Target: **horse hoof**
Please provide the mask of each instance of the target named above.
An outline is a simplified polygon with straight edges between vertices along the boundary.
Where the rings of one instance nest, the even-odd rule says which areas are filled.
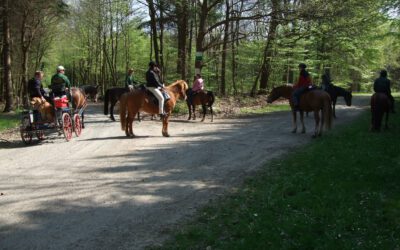
[[[297,130],[293,130],[290,132],[295,133],[297,132]]]
[[[314,134],[315,135],[312,135],[313,140],[314,139],[318,137]]]
[[[303,129],[301,133],[303,134],[307,131],[304,130]]]
[[[163,133],[163,136],[165,137],[169,137],[171,136],[167,133]]]

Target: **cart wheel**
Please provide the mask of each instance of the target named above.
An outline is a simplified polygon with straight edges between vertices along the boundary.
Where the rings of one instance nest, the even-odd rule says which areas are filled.
[[[45,138],[44,131],[42,130],[40,130],[36,132],[36,137],[37,135],[38,140],[44,140]]]
[[[65,141],[70,141],[72,137],[72,132],[73,130],[71,116],[67,113],[63,113],[62,118],[62,120],[63,126],[62,126],[65,139],[67,140]]]
[[[74,131],[76,136],[79,137],[81,135],[82,129],[82,125],[81,120],[79,114],[74,114],[73,118],[74,122]]]
[[[20,129],[20,133],[22,141],[26,144],[26,145],[31,144],[32,140],[32,132],[31,130],[32,128],[29,117],[23,117],[21,120]]]

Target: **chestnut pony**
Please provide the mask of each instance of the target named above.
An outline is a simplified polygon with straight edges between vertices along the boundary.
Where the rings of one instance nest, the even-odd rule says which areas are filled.
[[[84,109],[86,108],[87,104],[86,96],[84,91],[82,89],[74,87],[71,88],[71,93],[72,105],[75,111],[73,112],[79,112],[81,116],[82,128],[84,128]]]
[[[313,90],[310,90],[301,95],[299,106],[300,110],[300,119],[302,126],[302,133],[305,133],[305,128],[303,119],[304,117],[304,111],[314,111],[315,127],[313,137],[320,136],[322,135],[322,130],[324,123],[326,129],[330,129],[332,122],[332,112],[331,99],[328,93],[322,90],[317,89]],[[273,89],[269,95],[267,101],[269,104],[281,97],[289,99],[289,103],[291,107],[293,120],[293,127],[292,133],[297,133],[296,111],[294,111],[294,107],[292,99],[293,86],[281,86]],[[322,117],[320,117],[319,110],[322,110]]]
[[[379,132],[381,127],[383,116],[386,112],[385,123],[385,129],[389,128],[388,127],[388,121],[390,106],[390,101],[387,95],[383,93],[376,93],[371,96],[370,104],[371,106],[371,126],[370,130],[373,131]]]
[[[152,101],[154,96],[150,96],[148,92],[140,89],[137,89],[132,92],[125,93],[121,96],[120,101],[120,113],[121,129],[125,131],[126,136],[134,136],[132,129],[132,125],[134,118],[137,113],[142,111],[151,114],[158,114],[159,110],[158,105]],[[170,97],[170,99],[164,103],[164,110],[166,114],[162,119],[163,126],[162,127],[162,135],[169,138],[168,129],[168,121],[174,107],[178,99],[186,99],[186,91],[188,87],[187,83],[183,80],[177,80],[177,81],[164,88]]]

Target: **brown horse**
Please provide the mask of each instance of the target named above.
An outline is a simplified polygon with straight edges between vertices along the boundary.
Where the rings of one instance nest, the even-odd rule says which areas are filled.
[[[211,122],[213,122],[213,111],[212,106],[215,100],[215,97],[212,91],[204,91],[202,90],[195,94],[192,93],[192,96],[190,101],[189,98],[186,100],[189,111],[189,115],[188,120],[190,120],[193,113],[193,120],[197,119],[196,118],[196,114],[195,109],[196,105],[201,105],[202,107],[203,113],[203,117],[201,121],[202,123],[205,119],[206,112],[208,107],[210,108],[211,118]],[[186,94],[189,95],[191,90],[188,90]]]
[[[73,87],[72,86],[71,91],[72,106],[73,108],[75,113],[79,113],[80,117],[81,115],[82,128],[85,128],[84,123],[84,109],[86,108],[87,104],[87,100],[86,96],[84,92],[81,88]]]
[[[125,93],[121,96],[120,101],[120,113],[121,129],[125,131],[126,136],[134,136],[132,129],[132,125],[134,118],[138,112],[142,111],[151,114],[158,114],[159,112],[158,104],[153,102],[153,96],[150,96],[148,92],[140,89],[137,89],[132,92]],[[176,82],[164,88],[170,97],[170,99],[164,103],[164,108],[166,115],[162,119],[163,124],[162,129],[162,135],[169,138],[168,129],[168,121],[174,107],[178,99],[186,99],[186,90],[189,88],[186,82],[182,80],[177,80]]]
[[[31,105],[33,109],[38,110],[39,114],[40,113],[42,121],[45,122],[53,122],[55,118],[54,108],[53,107],[50,103],[45,100],[44,101],[39,97],[33,97],[31,101]]]
[[[316,89],[311,91],[306,92],[301,96],[299,105],[300,111],[300,119],[302,126],[302,133],[305,133],[305,128],[303,119],[304,117],[304,111],[314,111],[315,127],[313,137],[320,136],[322,135],[322,128],[325,123],[325,129],[330,129],[332,122],[332,111],[331,100],[329,94],[325,91]],[[293,87],[289,86],[281,86],[273,89],[269,95],[267,101],[269,104],[281,97],[288,99],[291,107],[293,119],[293,127],[292,134],[297,132],[296,110],[295,112],[292,97]],[[322,110],[322,120],[320,117],[319,111]]]
[[[379,132],[381,127],[383,115],[386,114],[385,121],[385,129],[389,128],[388,127],[388,122],[389,112],[391,104],[389,99],[387,95],[383,93],[376,93],[371,96],[370,104],[371,106],[371,126],[370,130],[373,131]]]

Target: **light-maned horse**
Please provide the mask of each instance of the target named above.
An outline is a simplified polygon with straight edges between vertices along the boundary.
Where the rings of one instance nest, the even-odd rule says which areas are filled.
[[[211,118],[211,122],[213,122],[213,111],[212,106],[215,100],[215,97],[212,91],[203,91],[203,90],[191,96],[191,104],[189,98],[186,100],[189,112],[189,115],[188,120],[190,120],[193,113],[193,120],[197,119],[196,118],[196,114],[195,107],[198,105],[202,105],[203,117],[201,121],[202,123],[205,119],[206,112],[207,110],[207,106],[210,110]],[[191,90],[189,90],[185,93],[188,95]]]
[[[54,122],[55,118],[55,114],[53,106],[48,102],[45,100],[43,100],[39,97],[33,97],[30,103],[33,109],[38,111],[40,113],[42,121],[45,122]]]
[[[373,131],[379,132],[380,131],[383,117],[384,114],[386,114],[385,121],[385,129],[389,128],[388,127],[388,122],[390,106],[391,104],[389,99],[387,95],[383,93],[374,93],[371,97],[370,103],[371,107],[371,126],[370,130]]]
[[[72,87],[71,90],[71,95],[72,107],[73,107],[75,111],[73,112],[80,112],[78,111],[82,109],[81,116],[82,128],[85,128],[84,121],[84,109],[86,108],[87,104],[87,100],[86,96],[84,92],[81,88],[76,87]]]
[[[153,97],[146,91],[139,89],[137,89],[132,92],[129,92],[122,95],[120,99],[120,113],[121,129],[125,131],[126,136],[130,136],[133,137],[134,135],[132,128],[132,124],[135,117],[137,113],[142,111],[151,114],[159,114],[159,109],[158,105],[153,101]],[[170,97],[170,99],[164,103],[164,110],[166,114],[162,119],[162,135],[169,138],[168,127],[168,121],[174,107],[178,99],[186,99],[186,91],[188,87],[187,83],[183,80],[177,80],[177,81],[164,88]]]
[[[326,129],[330,129],[332,124],[332,114],[331,99],[328,93],[322,90],[316,89],[307,91],[301,96],[299,104],[300,114],[300,119],[302,127],[301,133],[305,133],[304,118],[304,111],[314,111],[315,127],[313,137],[319,136],[323,135],[322,134],[324,124]],[[297,113],[294,109],[294,105],[292,100],[293,86],[281,86],[273,89],[267,98],[267,102],[271,103],[281,97],[288,99],[291,107],[293,120],[293,127],[292,134],[297,132]],[[322,114],[321,118],[319,113],[322,109]]]
[[[324,91],[328,92],[331,98],[333,114],[333,117],[336,118],[335,110],[335,106],[337,101],[337,98],[340,96],[344,97],[345,102],[347,106],[351,106],[352,100],[352,93],[349,91],[347,91],[343,88],[334,85],[330,85],[329,88]]]

